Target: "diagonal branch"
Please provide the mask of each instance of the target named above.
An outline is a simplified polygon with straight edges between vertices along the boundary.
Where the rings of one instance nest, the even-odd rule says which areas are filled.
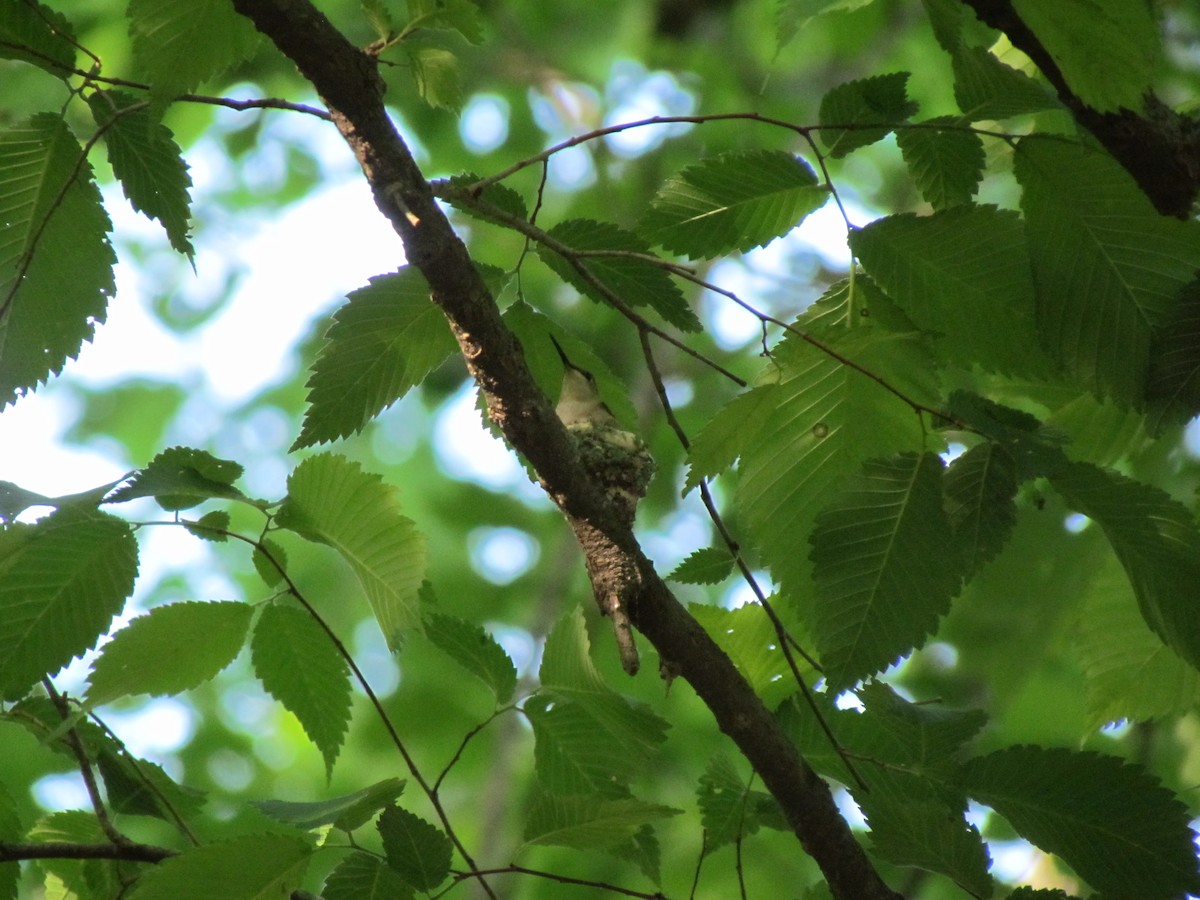
[[[602,492],[588,480],[567,432],[534,382],[515,338],[502,323],[498,309],[462,243],[435,202],[430,187],[386,113],[376,61],[350,44],[308,0],[231,0],[315,86],[361,166],[379,207],[403,240],[408,261],[420,269],[432,288],[432,300],[444,311],[469,368],[487,402],[489,414],[510,443],[530,460],[550,498],[562,509],[584,553],[597,597],[616,590],[628,602],[633,623],[691,684],[773,793],[805,850],[818,862],[836,899],[895,900],[900,896],[886,886],[838,811],[828,786],[800,757],[792,743],[732,663],[672,595],[635,540],[630,527],[606,505]]]
[[[1006,34],[1011,42],[1036,64],[1056,91],[1059,98],[1081,125],[1087,129],[1130,174],[1160,213],[1187,219],[1200,191],[1200,120],[1173,111],[1153,94],[1147,94],[1144,110],[1135,111],[1123,108],[1116,112],[1102,112],[1090,107],[1072,91],[1058,65],[1038,37],[1021,18],[1010,0],[964,0],[980,21]]]

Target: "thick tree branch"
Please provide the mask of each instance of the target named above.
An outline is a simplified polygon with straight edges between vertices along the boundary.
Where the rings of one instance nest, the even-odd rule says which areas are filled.
[[[1009,0],[963,0],[975,13],[979,20],[1007,35],[1011,42],[1035,63],[1055,89],[1060,100],[1076,118],[1132,176],[1160,213],[1187,219],[1200,191],[1200,121],[1174,112],[1152,94],[1148,94],[1142,111],[1123,109],[1116,112],[1100,112],[1088,106],[1071,90],[1056,62],[1037,36],[1018,15]]]
[[[254,22],[313,84],[360,163],[379,207],[401,236],[408,261],[420,269],[432,288],[432,299],[444,312],[494,420],[508,439],[533,465],[545,490],[565,513],[583,551],[598,598],[615,591],[628,602],[634,624],[692,685],[780,803],[803,847],[819,864],[835,897],[857,900],[900,897],[883,883],[837,809],[828,786],[800,757],[795,748],[732,663],[671,594],[635,541],[630,528],[609,510],[600,491],[588,480],[568,435],[532,378],[515,337],[504,327],[499,311],[461,242],[433,198],[431,189],[387,115],[375,60],[347,42],[307,0],[231,0],[235,8]]]
[[[157,863],[176,855],[177,851],[166,848],[132,842],[95,844],[83,844],[70,842],[16,843],[0,842],[0,863],[37,859],[107,859]]]

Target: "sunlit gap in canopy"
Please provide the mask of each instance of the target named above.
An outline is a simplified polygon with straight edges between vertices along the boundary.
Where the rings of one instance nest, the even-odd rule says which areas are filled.
[[[613,63],[603,94],[586,84],[561,80],[548,80],[529,90],[529,105],[535,122],[547,136],[547,146],[562,142],[572,137],[602,128],[653,117],[691,115],[697,107],[697,97],[681,85],[674,74],[664,71],[647,71],[638,61],[618,60]],[[576,191],[590,186],[598,180],[592,148],[580,145],[556,153],[548,162],[548,183],[557,190]],[[619,160],[635,158],[658,147],[668,138],[686,132],[691,126],[685,123],[631,129],[608,136],[605,141],[608,148],[618,159],[608,177],[620,177]]]
[[[759,312],[788,321],[820,297],[813,285],[823,269],[838,272],[848,272],[851,261],[845,222],[835,203],[830,200],[785,236],[737,257],[724,259],[712,266],[705,275],[706,280],[734,294]],[[727,350],[736,350],[762,338],[763,328],[759,318],[727,297],[707,290],[700,299],[703,317],[718,345]],[[860,227],[877,218],[879,214],[845,197],[843,201],[852,222]]]
[[[215,110],[213,131],[185,151],[193,180],[195,270],[169,248],[162,227],[133,211],[116,185],[104,188],[105,205],[113,220],[117,291],[109,306],[107,320],[60,376],[0,414],[0,469],[21,486],[53,495],[83,490],[114,479],[149,460],[115,458],[112,446],[73,446],[65,436],[81,414],[76,392],[106,390],[134,379],[182,386],[191,398],[163,435],[162,446],[183,443],[226,451],[248,444],[247,428],[265,428],[247,462],[270,471],[246,473],[256,494],[281,489],[282,460],[294,426],[262,418],[246,424],[236,412],[266,388],[296,374],[296,347],[346,293],[403,264],[403,247],[376,209],[351,153],[335,132],[310,117]],[[287,148],[299,146],[316,162],[312,177],[321,187],[291,204],[288,191],[273,197],[289,179]],[[233,158],[221,138],[253,124],[250,115],[263,117],[254,148]],[[241,194],[268,208],[250,207],[231,219],[227,208]],[[253,85],[231,88],[232,95],[261,93]]]
[[[533,483],[515,456],[503,442],[484,427],[481,412],[477,405],[477,392],[473,381],[465,380],[462,385],[441,407],[435,415],[433,426],[433,438],[439,466],[445,473],[460,480],[473,482],[494,491],[510,493],[531,507],[544,509],[549,503],[543,492]]]
[[[507,585],[521,577],[535,565],[540,555],[540,545],[534,537],[525,531],[510,527],[481,527],[472,530],[468,535],[467,541],[470,563],[475,572],[493,584]]]

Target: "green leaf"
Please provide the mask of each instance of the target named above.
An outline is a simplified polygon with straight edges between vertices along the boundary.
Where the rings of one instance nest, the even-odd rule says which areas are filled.
[[[728,656],[769,709],[773,709],[785,698],[799,689],[779,643],[779,637],[770,619],[758,603],[747,603],[733,610],[697,604],[689,605],[688,610]],[[808,663],[793,650],[793,656],[802,675],[812,672]]]
[[[1102,528],[1131,583],[1144,620],[1160,638],[1194,666],[1200,667],[1200,531],[1191,512],[1159,489],[1085,463],[1073,463],[1050,476],[1051,483],[1071,507],[1094,520]]]
[[[153,816],[175,824],[178,816],[189,817],[200,812],[205,802],[205,795],[202,791],[176,783],[159,765],[133,756],[112,746],[105,746],[96,756],[97,765],[103,777],[107,799],[112,811],[127,814]]]
[[[502,183],[492,182],[472,196],[515,219],[528,220],[529,214],[525,201],[517,191]],[[482,208],[451,194],[447,201],[452,207],[477,219],[507,226],[508,221],[493,214],[486,207]],[[449,179],[449,185],[459,191],[463,191],[480,180],[480,176],[472,172],[467,172]]]
[[[308,406],[300,435],[292,446],[293,450],[356,433],[383,410],[421,382],[429,372],[449,356],[456,345],[443,314],[430,299],[430,288],[417,269],[407,266],[395,273],[373,277],[367,287],[351,292],[346,303],[335,314],[308,381]]]
[[[517,673],[512,661],[502,647],[481,626],[450,616],[439,614],[433,614],[426,617],[424,630],[427,638],[469,672],[484,682],[495,695],[498,704],[505,704],[511,701],[515,689]]]
[[[1004,448],[1013,458],[1016,464],[1016,475],[1018,482],[1056,470],[1068,461],[1061,448],[1065,440],[1062,435],[1046,427],[1034,416],[1026,412],[1014,409],[968,391],[956,390],[950,396],[947,411],[954,420],[962,423]]]
[[[264,538],[252,553],[252,563],[257,573],[266,585],[270,587],[276,587],[284,582],[284,576],[280,569],[286,571],[287,563],[286,549],[270,538]]]
[[[1146,416],[1127,406],[1101,399],[1090,393],[1082,393],[1067,382],[1025,387],[1027,396],[1035,398],[1053,410],[1045,419],[1044,427],[1047,434],[1060,434],[1064,452],[1072,459],[1104,466],[1111,466],[1135,455],[1149,443]]]
[[[328,876],[321,893],[323,900],[407,900],[413,896],[413,889],[391,868],[381,860],[367,853],[359,851],[351,854],[341,861]]]
[[[976,737],[988,722],[986,714],[978,710],[959,710],[938,705],[913,703],[904,699],[885,683],[871,683],[860,689],[857,694],[866,707],[866,713],[842,717],[852,726],[837,729],[837,733],[846,739],[848,747],[865,755],[871,755],[920,773],[942,773],[953,770],[955,758],[969,741]]]
[[[447,29],[456,31],[471,44],[480,44],[484,38],[482,16],[477,6],[469,0],[408,0],[409,26],[425,29]]]
[[[924,642],[946,611],[961,582],[961,571],[943,552],[952,542],[950,526],[942,506],[942,462],[935,454],[925,453],[868,462],[861,475],[817,519],[817,526],[811,537],[814,578],[818,590],[812,627],[826,678],[833,690],[840,690],[881,669]]]
[[[81,508],[65,508],[32,525],[15,524],[0,532],[0,698],[18,699],[40,678],[53,674],[68,661],[93,646],[121,610],[132,589],[137,572],[137,544],[127,523],[105,514]]]
[[[732,572],[735,560],[726,547],[710,547],[696,550],[680,563],[669,575],[667,579],[682,583],[695,584],[718,584],[726,579]]]
[[[704,851],[706,855],[727,844],[756,832],[761,825],[771,823],[762,821],[762,813],[772,818],[779,813],[777,802],[770,795],[760,791],[752,791],[738,775],[733,765],[725,755],[718,755],[711,760],[699,781],[697,796],[705,836]]]
[[[307,734],[323,755],[329,778],[347,729],[350,716],[351,694],[348,665],[323,629],[307,612],[289,606],[271,605],[263,609],[255,628],[251,646],[254,670],[266,690],[296,716]]]
[[[686,257],[709,259],[735,250],[745,252],[784,235],[812,212],[824,205],[829,195],[807,163],[792,154],[779,151],[757,150],[723,154],[689,166],[657,192],[638,229],[651,243]]]
[[[1143,771],[1116,758],[1088,752],[1024,746],[1001,750],[969,761],[963,770],[962,787],[974,798],[991,807],[1032,843],[1064,860],[1095,889],[1105,894],[1153,900],[1165,900],[1200,890],[1196,852],[1185,806]]]
[[[1089,719],[1089,729],[1124,720],[1139,722],[1186,714],[1200,703],[1200,674],[1152,633],[1141,616],[1124,573],[1115,561],[1103,567],[1091,585],[1080,611],[1078,637],[1074,644],[1086,676]]]
[[[304,460],[289,477],[288,494],[276,517],[276,524],[312,541],[331,546],[347,561],[361,583],[390,648],[397,650],[402,631],[422,625],[417,594],[425,575],[428,555],[425,541],[409,519],[400,514],[395,489],[383,483],[380,476],[364,473],[358,464],[335,454],[321,453]]]
[[[835,12],[848,12],[868,5],[875,0],[779,0],[776,15],[776,27],[777,51],[782,49],[794,38],[797,33],[813,19],[825,14]]]
[[[456,112],[460,110],[465,100],[459,70],[458,58],[451,52],[436,46],[422,46],[406,43],[407,55],[418,93],[424,101],[432,107],[445,109]]]
[[[384,0],[360,0],[360,6],[367,21],[380,39],[387,39],[394,35],[398,30]]]
[[[954,90],[956,101],[964,116],[971,121],[1003,119],[1024,114],[1059,108],[1059,104],[1042,85],[1022,72],[1003,63],[985,48],[960,46],[951,54],[955,81]]]
[[[61,370],[67,359],[77,356],[84,340],[91,340],[95,326],[105,321],[108,299],[116,291],[112,268],[117,260],[107,236],[111,226],[82,149],[63,121],[56,114],[39,114],[26,123],[0,133],[0,260],[0,308],[8,307],[0,322],[0,409]]]
[[[177,602],[158,607],[134,619],[105,646],[93,665],[87,697],[89,706],[99,706],[121,697],[143,694],[159,696],[179,693],[193,688],[213,678],[237,656],[245,641],[253,609],[242,602]],[[203,640],[195,640],[196,635],[203,635]]]
[[[16,802],[4,784],[0,782],[0,841],[7,843],[17,843],[26,836],[17,811]],[[20,878],[20,864],[16,860],[0,864],[0,897],[4,900],[17,900],[17,891]]]
[[[965,367],[975,364],[1006,374],[1047,375],[1051,369],[1040,347],[1035,329],[1034,293],[1025,246],[1025,233],[1017,213],[990,206],[962,206],[923,217],[903,213],[881,219],[850,235],[851,248],[874,278],[921,330],[942,334],[941,354]]]
[[[27,0],[0,0],[0,59],[20,60],[37,66],[58,78],[66,80],[75,63],[76,50],[73,26],[62,14],[40,3]]]
[[[404,790],[405,780],[392,777],[350,794],[317,802],[301,802],[277,800],[252,801],[253,806],[272,818],[304,830],[313,830],[328,824],[346,831],[352,831],[369,821],[379,811],[392,805]]]
[[[211,498],[246,499],[245,495],[231,484],[244,472],[242,466],[234,461],[217,458],[205,451],[187,447],[174,447],[159,453],[145,468],[138,471],[131,479],[108,498],[108,502],[122,502],[151,495],[167,511],[178,511],[191,508]]]
[[[449,839],[437,828],[411,813],[396,806],[388,806],[380,816],[377,825],[381,836],[388,865],[408,884],[419,891],[430,892],[448,876],[453,848]]]
[[[242,836],[189,849],[160,863],[142,875],[128,895],[131,900],[211,900],[217,896],[225,900],[262,900],[267,897],[282,897],[299,887],[313,850],[306,842],[293,837],[275,834]]]
[[[1002,445],[986,441],[968,450],[950,464],[943,479],[945,510],[962,563],[962,572],[968,577],[997,555],[1006,543],[1016,522],[1016,507],[1014,501],[1018,486],[1015,459]]]
[[[1029,252],[1037,293],[1038,325],[1045,346],[1087,387],[1129,405],[1143,396],[1151,341],[1171,321],[1181,289],[1193,280],[1200,257],[1200,223],[1179,221],[1158,215],[1124,169],[1102,152],[1053,140],[1024,139],[1019,145],[1013,170],[1022,187]]]
[[[121,892],[123,882],[116,861],[61,859],[41,859],[38,866],[53,877],[59,879],[66,890],[81,898],[113,897]],[[33,843],[97,843],[105,841],[106,837],[94,814],[80,810],[70,810],[51,814],[42,818],[30,831],[29,838]]]
[[[150,83],[155,94],[169,100],[180,94],[194,91],[201,83],[218,75],[251,56],[259,42],[258,33],[248,19],[235,12],[232,5],[222,0],[130,0],[127,11],[134,59],[138,71]]]
[[[685,483],[685,492],[694,488],[704,479],[713,477],[733,465],[746,449],[755,446],[755,436],[769,424],[778,404],[784,399],[777,384],[765,384],[735,397],[720,410],[695,437],[688,451],[689,470]]]
[[[988,871],[991,863],[986,847],[977,829],[963,821],[961,817],[949,814],[945,805],[935,801],[887,798],[873,801],[868,817],[871,841],[875,854],[893,865],[914,867],[947,875],[974,897],[988,897],[992,895],[994,885]]]
[[[769,398],[729,441],[742,457],[735,501],[747,528],[789,601],[807,606],[812,593],[810,559],[799,549],[811,531],[817,515],[869,457],[932,446],[913,410],[860,371],[796,340],[782,344],[775,355],[781,381],[769,391]],[[914,400],[933,406],[938,402],[934,370],[920,336],[890,333],[862,324],[828,341],[834,350],[873,373],[887,373],[888,383]],[[737,430],[737,423],[726,419],[721,427]]]
[[[576,257],[571,261],[543,243],[538,249],[539,257],[558,275],[583,294],[598,302],[609,303],[606,290],[630,306],[650,306],[667,321],[684,331],[700,331],[700,323],[681,292],[663,267],[625,254],[650,255],[650,246],[640,237],[613,224],[577,219],[562,222],[549,231],[549,235],[570,251],[601,254]]]
[[[1148,5],[1120,0],[1059,0],[1051,4],[1037,0],[1013,0],[1013,10],[1033,32],[1057,65],[1071,90],[1087,105],[1100,112],[1111,112],[1123,107],[1138,112],[1142,111],[1145,97],[1152,88],[1162,65],[1162,43],[1154,13]]]
[[[1151,410],[1150,417],[1158,426],[1165,422],[1184,422],[1200,412],[1200,280],[1191,282],[1183,288],[1178,304],[1170,320],[1153,342],[1150,352],[1150,364],[1145,392]]]
[[[833,158],[840,158],[857,149],[883,139],[893,128],[917,112],[918,105],[907,98],[906,87],[910,72],[898,72],[851,81],[834,88],[822,98],[819,113],[822,141]]]
[[[632,837],[645,825],[678,813],[674,809],[629,798],[605,799],[595,795],[575,796],[556,795],[544,791],[537,794],[527,819],[524,837],[527,844],[561,846],[582,850],[611,849]]]
[[[192,183],[182,153],[171,131],[152,115],[146,101],[120,91],[96,91],[87,98],[94,120],[103,132],[111,166],[133,208],[150,218],[161,221],[174,250],[194,259],[194,249],[189,239],[190,198],[188,190]]]
[[[634,705],[610,689],[592,663],[582,611],[578,607],[557,624],[547,639],[540,672],[543,688],[524,702],[523,709],[535,732],[535,763],[541,785],[548,790],[566,794],[612,790],[626,784],[635,774],[627,764],[630,759],[647,759],[658,752],[668,724],[642,704]]]
[[[228,532],[231,520],[229,512],[222,510],[217,510],[207,513],[194,522],[183,521],[183,526],[190,533],[204,540],[216,543],[225,543],[228,539]]]
[[[982,178],[985,162],[985,155],[981,137],[962,128],[953,127],[961,121],[951,117],[940,117],[920,123],[923,127],[897,129],[896,138],[904,160],[921,195],[937,210],[969,203],[974,195]]]

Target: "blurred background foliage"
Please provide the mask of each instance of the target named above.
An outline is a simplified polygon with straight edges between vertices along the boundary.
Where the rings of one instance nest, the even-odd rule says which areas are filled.
[[[192,347],[176,364],[82,376],[75,367],[18,407],[52,403],[57,432],[42,435],[113,478],[175,443],[200,447],[246,464],[249,494],[281,497],[303,411],[305,375],[341,295],[386,268],[347,270],[337,248],[360,239],[386,247],[399,266],[402,248],[371,210],[352,160],[329,124],[289,112],[229,110],[178,102],[165,117],[192,165],[196,265],[174,254],[160,229],[132,219],[118,222],[114,238],[125,276],[94,349],[117,340],[121,322],[148,321],[131,353],[157,354],[156,341]],[[881,72],[910,71],[909,90],[925,117],[955,112],[949,68],[918,2],[886,0],[814,19],[777,53],[775,0],[611,0],[605,3],[480,0],[487,39],[476,47],[460,41],[462,114],[424,105],[402,65],[384,68],[392,111],[429,177],[495,172],[574,134],[644,116],[751,111],[799,123],[815,123],[820,99],[835,84]],[[404,510],[430,539],[432,588],[445,611],[488,624],[526,675],[536,671],[537,647],[556,620],[580,603],[587,609],[597,664],[618,688],[650,705],[673,725],[660,755],[642,760],[632,789],[642,798],[694,810],[694,786],[715,753],[739,757],[685,684],[666,691],[650,663],[636,680],[621,675],[607,626],[596,619],[580,557],[558,513],[483,431],[461,360],[453,357],[414,392],[338,449],[399,488]],[[1103,749],[1147,764],[1195,809],[1200,778],[1200,718],[1106,728],[1089,713],[1078,638],[1098,603],[1129,588],[1101,535],[1074,522],[1058,501],[1030,489],[1011,544],[960,598],[933,643],[887,675],[913,697],[987,709],[991,717],[981,750],[1023,742]],[[245,801],[278,797],[299,800],[351,792],[368,781],[404,773],[379,723],[359,696],[344,749],[326,785],[323,761],[295,720],[261,690],[244,656],[210,684],[183,697],[117,704],[104,715],[123,741],[214,798],[206,830],[243,830],[255,815]],[[417,635],[396,658],[387,653],[357,583],[331,552],[295,546],[292,573],[352,648],[427,774],[450,761],[465,733],[492,715],[492,696]],[[540,223],[595,217],[631,226],[662,181],[702,156],[740,147],[806,151],[795,134],[746,121],[643,128],[562,153],[551,161]],[[684,457],[657,409],[634,335],[612,311],[578,297],[530,257],[501,302],[522,298],[583,339],[627,382],[660,472],[638,514],[643,544],[664,572],[713,536],[694,493],[680,502]],[[531,730],[510,710],[476,735],[443,788],[452,819],[482,865],[504,865],[518,845],[533,764]],[[257,599],[265,592],[243,547],[202,543],[176,529],[143,529],[143,573],[129,614],[177,599]],[[715,264],[707,277],[733,285],[762,310],[788,320],[844,273],[837,222],[813,244],[797,240]],[[78,802],[81,788],[69,761],[12,728],[0,730],[0,780],[23,806],[23,819]],[[832,166],[831,174],[860,226],[880,213],[922,208],[891,138]],[[1177,496],[1190,497],[1200,481],[1196,439],[1183,432],[1153,445],[1120,435],[1113,462]],[[786,831],[748,836],[747,895],[800,897],[819,874]],[[691,298],[707,329],[691,345],[748,380],[759,368],[757,325],[711,296]],[[264,42],[258,54],[202,93],[316,103],[296,71]],[[734,391],[732,385],[680,353],[659,358],[684,428],[693,434]],[[70,8],[80,42],[103,58],[105,74],[135,77],[121,0],[97,0]],[[1200,96],[1200,14],[1183,1],[1164,4],[1171,66],[1160,86],[1169,102]],[[696,816],[681,816],[660,826],[665,892],[686,896],[703,847]],[[34,67],[0,63],[8,116],[15,118],[65,102],[62,84]],[[579,877],[630,883],[630,866],[604,855],[538,847],[519,856],[525,865]],[[512,271],[524,249],[517,235],[456,218],[475,258]],[[241,303],[257,310],[238,327],[270,330],[276,316],[298,329],[299,340],[229,343],[225,321]],[[3,477],[52,495],[89,487],[64,468],[18,471],[8,459]],[[704,860],[698,897],[736,895],[735,847]],[[355,0],[323,0],[319,6],[360,46],[375,38]],[[296,214],[336,184],[358,192],[355,218]],[[1031,875],[1040,857],[1019,852],[998,858],[998,875],[1049,886],[1072,884],[1053,872]],[[893,882],[928,900],[962,896],[945,878],[913,872]],[[684,601],[732,606],[748,594],[733,580],[710,589],[679,585]],[[237,252],[246,241],[296,276],[285,290],[254,280],[266,260]],[[501,885],[502,896],[565,897],[563,885],[524,877]],[[262,239],[284,222],[301,222],[322,254]],[[1016,187],[1005,173],[992,173],[981,195],[1012,206]],[[338,272],[338,288],[305,297],[306,272]],[[509,182],[532,201],[541,170],[531,166]],[[221,374],[248,379],[249,390],[231,390]],[[984,833],[1004,841],[1003,824],[991,819]],[[295,305],[312,311],[296,326]]]

